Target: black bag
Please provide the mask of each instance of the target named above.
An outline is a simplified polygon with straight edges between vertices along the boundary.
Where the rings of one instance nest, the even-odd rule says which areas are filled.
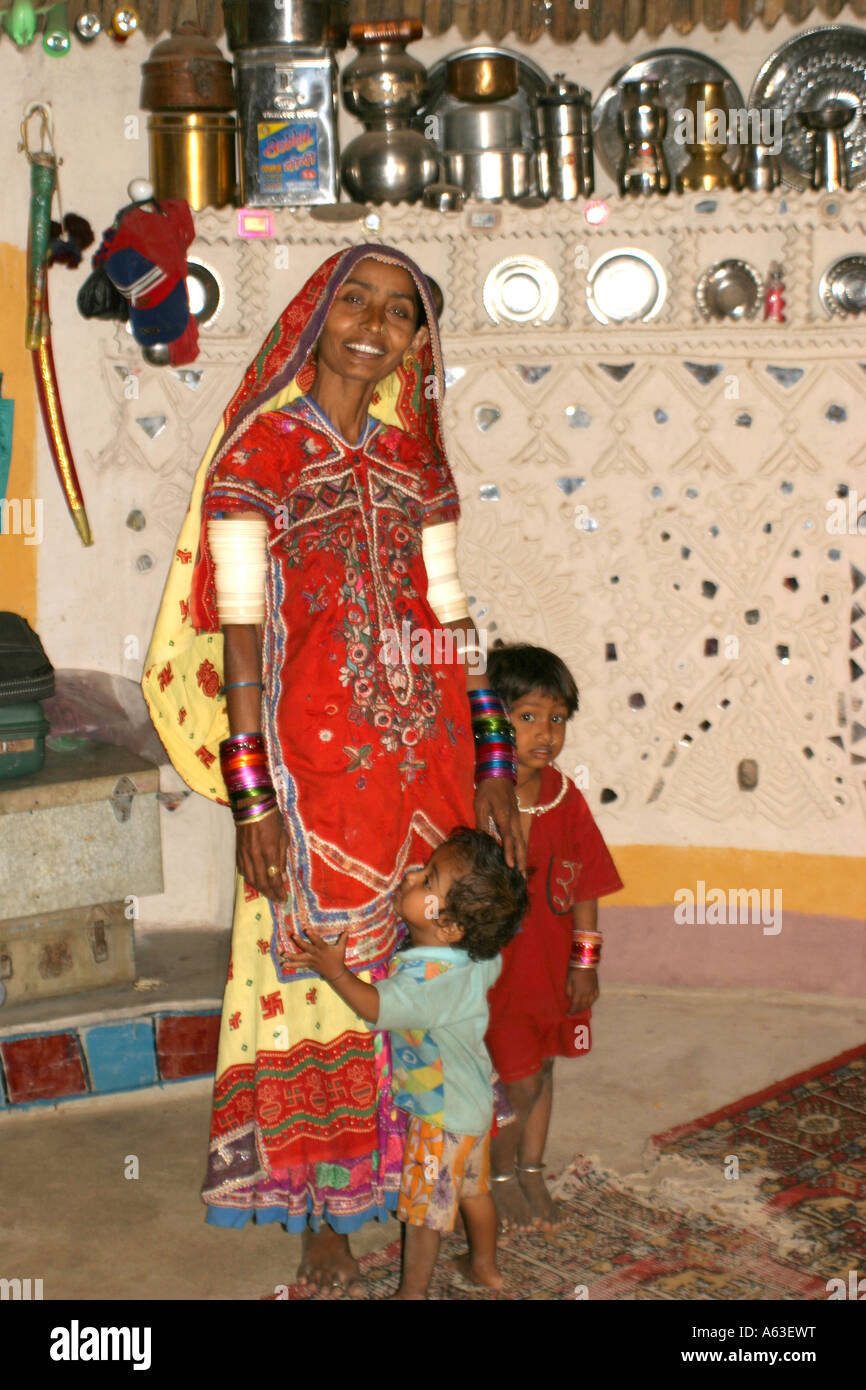
[[[83,317],[126,322],[129,316],[129,303],[112,282],[103,265],[99,265],[92,272],[88,278],[80,287],[77,298],[77,307]]]
[[[0,705],[8,705],[46,699],[54,694],[54,669],[47,657],[38,636],[22,616],[9,612],[0,612]]]

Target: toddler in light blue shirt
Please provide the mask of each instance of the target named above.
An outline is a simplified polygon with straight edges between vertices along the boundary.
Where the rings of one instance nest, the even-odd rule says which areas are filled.
[[[412,947],[397,953],[390,978],[373,985],[356,978],[345,966],[345,939],[329,945],[311,931],[308,939],[294,936],[298,964],[318,972],[360,1017],[391,1033],[395,1103],[410,1114],[397,1217],[406,1223],[399,1299],[425,1299],[438,1254],[442,1231],[451,1231],[459,1208],[470,1248],[462,1270],[472,1281],[497,1290],[504,1282],[496,1264],[497,1218],[489,1183],[489,1134],[493,1112],[490,1059],[483,1040],[488,1024],[487,992],[500,972],[500,951],[516,934],[528,902],[522,873],[507,866],[501,847],[488,834],[462,827],[437,848],[423,868],[407,874],[396,895],[395,908],[408,927]]]

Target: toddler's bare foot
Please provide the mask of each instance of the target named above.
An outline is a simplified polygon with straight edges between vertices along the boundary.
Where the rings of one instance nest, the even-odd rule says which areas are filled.
[[[495,1264],[485,1264],[475,1261],[470,1253],[455,1259],[454,1263],[460,1274],[467,1280],[472,1283],[495,1290],[502,1289],[504,1282],[503,1276]]]
[[[515,1176],[511,1176],[507,1181],[491,1181],[491,1191],[497,1211],[499,1226],[502,1231],[530,1229],[534,1223],[532,1210]]]
[[[530,1224],[545,1230],[559,1229],[563,1223],[561,1211],[552,1198],[547,1188],[542,1171],[529,1171],[518,1168],[518,1178],[521,1191],[527,1203],[531,1218]]]

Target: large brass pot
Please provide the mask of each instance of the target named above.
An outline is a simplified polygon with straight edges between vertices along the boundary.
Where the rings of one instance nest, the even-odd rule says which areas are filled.
[[[219,112],[153,112],[148,119],[150,158],[150,178],[157,198],[184,198],[195,212],[207,207],[220,207],[237,200],[236,155],[236,124],[234,114]]]

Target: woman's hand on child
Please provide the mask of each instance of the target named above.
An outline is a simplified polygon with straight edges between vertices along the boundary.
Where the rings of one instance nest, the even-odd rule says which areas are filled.
[[[569,1014],[579,1013],[589,1008],[599,997],[598,977],[596,969],[569,969],[567,979],[566,991],[569,1003]]]
[[[348,928],[344,928],[339,939],[330,945],[310,928],[304,938],[295,933],[291,933],[291,939],[296,948],[297,953],[290,958],[292,965],[313,971],[329,982],[348,972],[345,963]]]

